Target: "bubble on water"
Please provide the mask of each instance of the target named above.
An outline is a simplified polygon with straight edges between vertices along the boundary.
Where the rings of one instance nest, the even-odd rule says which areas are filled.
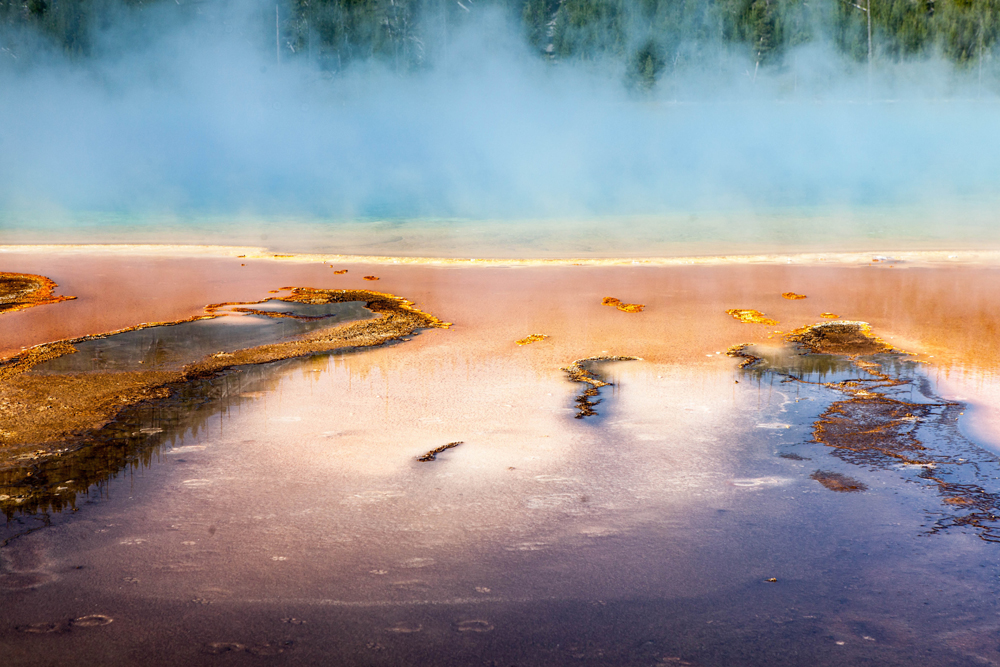
[[[418,557],[414,558],[408,559],[401,563],[401,567],[410,568],[421,568],[431,566],[435,562],[433,558],[423,558]]]
[[[548,547],[548,543],[542,542],[523,542],[506,547],[506,551],[537,551],[542,550]]]
[[[418,623],[404,622],[400,622],[386,629],[390,632],[402,634],[411,634],[420,632],[423,630],[423,626]]]
[[[477,619],[458,621],[455,626],[455,627],[458,632],[470,632],[483,633],[492,631],[494,627],[492,624],[485,620]]]
[[[184,480],[181,484],[186,487],[191,488],[203,487],[208,486],[212,484],[212,480],[208,479],[201,478],[199,479],[194,479]]]
[[[120,545],[139,545],[147,542],[148,540],[144,538],[127,538],[119,542]]]
[[[785,423],[775,422],[769,423],[761,423],[756,425],[756,428],[776,430],[781,429],[790,429],[791,425]]]
[[[139,429],[139,432],[143,434],[156,434],[160,433],[164,431],[164,429],[159,427],[148,427]]]
[[[303,625],[307,623],[306,621],[293,617],[285,617],[280,619],[282,623],[294,625]]]
[[[74,619],[69,622],[74,627],[95,627],[107,625],[113,622],[113,618],[102,614],[91,614]]]

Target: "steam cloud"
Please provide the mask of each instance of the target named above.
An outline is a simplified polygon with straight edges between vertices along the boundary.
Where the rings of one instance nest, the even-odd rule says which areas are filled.
[[[275,54],[246,37],[252,9],[238,3],[225,5],[216,15],[154,32],[124,21],[122,30],[102,33],[96,57],[80,62],[53,56],[45,64],[0,67],[0,206],[10,226],[66,212],[298,215],[319,219],[591,217],[830,207],[848,210],[867,207],[990,205],[1000,192],[1000,133],[996,132],[997,100],[934,61],[882,70],[871,89],[862,69],[852,70],[817,45],[795,52],[781,71],[752,74],[743,62],[723,59],[665,82],[646,96],[624,88],[621,73],[601,64],[550,64],[529,51],[515,31],[496,15],[474,23],[455,36],[431,68],[403,74],[370,62],[330,77],[305,58],[275,64]]]

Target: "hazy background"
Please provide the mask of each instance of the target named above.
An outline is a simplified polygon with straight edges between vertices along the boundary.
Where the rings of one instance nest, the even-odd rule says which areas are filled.
[[[357,247],[365,233],[408,253],[458,237],[496,241],[516,235],[521,245],[560,250],[560,239],[590,235],[577,249],[599,251],[605,242],[633,253],[657,243],[860,247],[874,238],[921,246],[998,244],[994,207],[1000,200],[1000,141],[994,48],[997,9],[992,2],[972,3],[964,22],[973,28],[963,52],[940,17],[960,5],[937,2],[935,29],[892,22],[873,0],[873,61],[868,70],[865,14],[855,8],[791,2],[565,0],[561,2],[450,2],[390,0],[261,3],[256,0],[142,4],[91,3],[73,15],[71,2],[2,0],[0,38],[0,242],[48,240],[208,239],[272,244],[298,237],[308,246],[339,247],[328,235],[342,233]],[[925,35],[915,47],[908,31]]]

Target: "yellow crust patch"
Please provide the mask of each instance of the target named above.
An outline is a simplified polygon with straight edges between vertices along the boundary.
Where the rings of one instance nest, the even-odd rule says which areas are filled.
[[[807,298],[807,296],[799,294],[792,292],[786,292],[782,293],[782,297],[786,299],[793,300],[798,300]]]
[[[837,319],[839,316],[836,314],[828,312],[824,312],[826,313],[821,313],[820,316],[821,317],[828,319]]]
[[[375,281],[379,280],[378,276],[370,275],[368,276],[364,276],[363,279],[369,281]]]
[[[529,345],[529,344],[543,340],[549,337],[548,335],[544,334],[531,334],[524,338],[517,340],[516,344],[520,346]]]
[[[760,311],[752,309],[729,309],[725,312],[742,323],[746,323],[772,325],[776,325],[780,322],[766,316]]]
[[[620,299],[613,297],[604,297],[602,300],[602,305],[615,307],[622,312],[633,313],[642,312],[645,306],[642,304],[631,304],[622,302]]]

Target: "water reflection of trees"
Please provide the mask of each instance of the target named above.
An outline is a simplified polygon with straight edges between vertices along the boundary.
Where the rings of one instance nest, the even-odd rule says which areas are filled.
[[[0,507],[9,522],[17,515],[42,515],[75,507],[78,496],[95,488],[102,493],[109,482],[121,474],[152,466],[163,450],[188,436],[199,436],[210,419],[255,399],[262,392],[273,390],[281,378],[281,371],[294,365],[313,364],[327,357],[323,355],[315,358],[282,361],[269,364],[233,368],[210,377],[168,385],[171,396],[126,407],[109,425],[73,439],[59,455],[24,460],[21,466],[0,470]]]
[[[982,540],[1000,542],[1000,492],[995,481],[1000,478],[1000,458],[971,442],[959,430],[959,416],[964,412],[964,405],[937,396],[921,366],[906,354],[893,352],[864,356],[811,353],[795,346],[776,347],[748,346],[739,350],[744,358],[757,359],[743,371],[761,383],[779,381],[831,389],[844,398],[832,402],[813,423],[813,442],[830,447],[832,454],[845,463],[866,468],[898,471],[904,478],[936,490],[941,500],[940,506],[926,510],[932,523],[929,532],[933,533],[956,527],[972,528]]]

